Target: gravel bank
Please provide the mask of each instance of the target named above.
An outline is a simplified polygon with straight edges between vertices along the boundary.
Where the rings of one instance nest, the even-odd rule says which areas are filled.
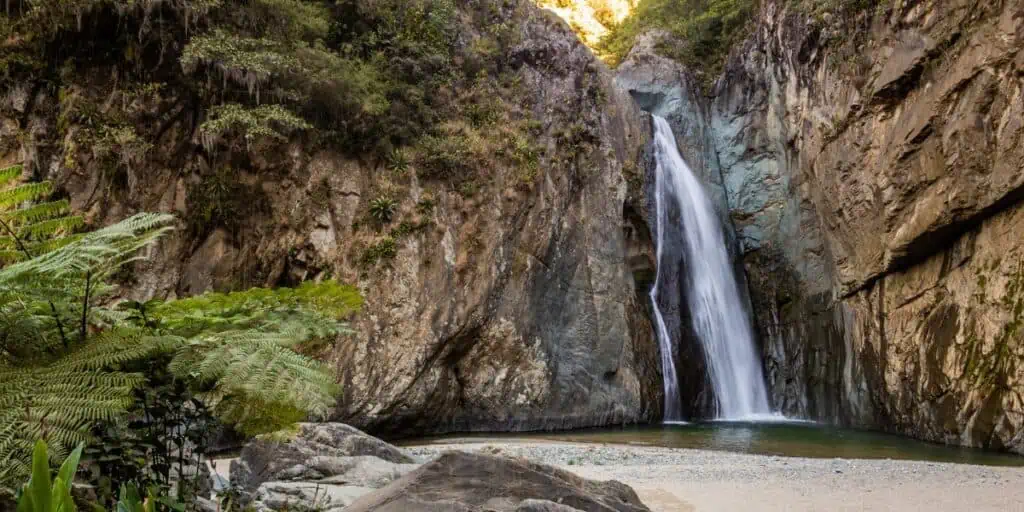
[[[590,444],[504,440],[409,447],[405,451],[424,461],[447,449],[488,452],[521,457],[559,466],[587,478],[619,480],[634,487],[647,505],[657,512],[712,511],[900,511],[954,512],[1001,511],[1024,512],[1024,468],[1008,468],[925,462],[882,460],[811,459],[738,454],[714,451]]]

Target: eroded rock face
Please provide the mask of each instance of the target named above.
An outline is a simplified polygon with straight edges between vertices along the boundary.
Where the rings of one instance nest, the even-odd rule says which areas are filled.
[[[642,212],[644,206],[628,199],[641,197],[627,181],[629,173],[641,180],[650,128],[628,95],[613,87],[610,75],[554,14],[537,12],[528,19],[515,20],[523,38],[514,52],[525,89],[535,91],[531,110],[541,119],[566,119],[585,127],[593,141],[570,170],[547,167],[527,193],[515,187],[515,172],[498,173],[496,184],[469,199],[446,193],[433,216],[435,230],[402,244],[391,268],[380,270],[362,284],[370,306],[358,324],[362,336],[339,346],[329,359],[338,369],[345,391],[336,418],[382,432],[401,434],[440,431],[546,429],[635,422],[655,418],[661,410],[657,352],[640,286],[634,278],[635,253],[650,254],[649,246],[630,249],[631,241],[650,242],[627,211]],[[558,120],[544,140],[553,155],[574,149],[561,146],[554,134],[568,126]],[[343,216],[336,222],[339,246],[343,246],[348,224]],[[325,259],[345,258],[341,250]]]
[[[385,488],[365,496],[347,508],[345,512],[403,512],[407,511],[484,512],[650,512],[631,488],[617,481],[600,482],[588,480],[556,468],[519,459],[461,452],[448,452]]]
[[[1021,222],[1022,138],[1024,11],[1021,2],[1000,3],[960,0],[886,3],[880,9],[836,11],[816,19],[775,2],[765,3],[755,33],[736,51],[710,97],[677,94],[691,83],[676,65],[658,57],[639,56],[622,67],[627,79],[674,101],[672,115],[710,134],[743,256],[775,406],[790,415],[894,431],[934,441],[1023,452],[1024,347],[1019,343],[1019,287],[1024,228]],[[690,151],[688,161],[707,161],[704,153]],[[676,136],[685,139],[692,128],[681,128]]]
[[[790,414],[884,429],[947,443],[1022,451],[1024,371],[1018,326],[1018,285],[1024,241],[1020,196],[1022,165],[1021,125],[1024,22],[1021,3],[960,2],[911,2],[892,9],[860,13],[846,23],[858,24],[866,37],[845,48],[835,34],[844,29],[768,5],[757,33],[734,58],[715,92],[712,120],[733,216],[741,235],[775,403]]]
[[[356,332],[319,355],[335,369],[343,390],[334,418],[383,434],[410,435],[450,431],[572,428],[644,421],[656,418],[662,409],[657,350],[642,289],[653,272],[653,251],[644,221],[643,187],[650,127],[630,96],[614,87],[610,73],[577,39],[565,22],[527,1],[488,0],[459,4],[459,9],[487,11],[490,20],[510,28],[501,70],[517,90],[516,119],[529,120],[539,155],[535,170],[510,165],[507,158],[487,156],[464,186],[385,170],[385,164],[342,156],[325,144],[307,146],[298,140],[267,149],[255,143],[231,171],[229,186],[248,199],[232,216],[233,229],[202,230],[185,225],[150,252],[151,260],[136,269],[137,280],[127,291],[135,298],[179,296],[258,285],[276,286],[329,277],[359,285],[366,307],[351,323]],[[150,152],[152,158],[132,167],[122,191],[93,161],[81,161],[74,169],[63,164],[60,147],[5,151],[10,122],[1,124],[0,162],[12,162],[27,154],[33,171],[51,178],[68,192],[72,205],[100,225],[141,210],[174,212],[185,222],[200,217],[192,194],[216,172],[195,131],[199,122],[188,107],[170,119]],[[33,110],[16,110],[32,133],[56,131],[55,97],[42,88]],[[375,227],[368,211],[371,200],[385,195],[395,201],[394,223]],[[473,26],[468,15],[459,18],[458,44],[469,47],[493,26]],[[375,262],[367,255],[392,232],[395,251]],[[94,73],[96,85],[118,77],[110,71]],[[162,101],[185,103],[172,86]],[[94,88],[116,90],[116,83]]]

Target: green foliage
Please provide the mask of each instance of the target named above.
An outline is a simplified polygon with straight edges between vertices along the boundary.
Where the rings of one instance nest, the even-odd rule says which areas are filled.
[[[333,6],[327,3],[296,0],[263,0],[231,5],[238,13],[226,16],[210,30],[191,38],[181,54],[180,62],[186,74],[211,75],[228,88],[238,86],[248,93],[248,101],[269,109],[271,104],[335,135],[342,144],[356,151],[389,149],[393,142],[408,142],[431,117],[424,79],[441,81],[450,74],[450,59],[455,43],[457,15],[451,0],[340,2]],[[250,134],[273,136],[278,131],[265,129]],[[415,65],[408,59],[429,61],[426,67]],[[299,126],[295,118],[287,118],[288,125]],[[203,139],[209,144],[220,142],[219,138]],[[283,110],[274,111],[280,122]]]
[[[151,429],[158,397],[137,394],[142,386],[165,397],[187,396],[188,402],[172,405],[177,411],[208,409],[218,420],[249,434],[277,430],[295,421],[325,413],[339,391],[326,367],[296,353],[302,342],[348,332],[342,320],[362,304],[357,291],[333,282],[307,283],[293,289],[265,290],[206,295],[178,301],[126,303],[116,310],[102,306],[114,288],[105,281],[119,268],[137,259],[139,250],[154,243],[169,227],[171,216],[141,213],[112,226],[81,235],[54,250],[38,254],[0,269],[0,467],[4,467],[0,487],[13,485],[13,480],[26,475],[32,441],[45,438],[56,458],[66,454],[70,446],[95,439],[94,425],[115,423],[130,410],[145,410]],[[184,415],[176,412],[168,430],[180,432]],[[174,391],[161,391],[161,383],[173,383]],[[149,471],[159,471],[151,461]],[[156,368],[147,365],[162,361]]]
[[[330,281],[304,283],[297,287],[272,290],[255,288],[243,292],[211,293],[196,297],[165,302],[130,303],[125,306],[136,318],[153,331],[176,342],[167,368],[176,379],[190,381],[197,397],[223,422],[251,435],[277,430],[309,416],[324,416],[339,391],[326,367],[295,352],[301,344],[312,339],[330,337],[350,332],[341,320],[360,308],[363,301],[356,289]]]
[[[31,476],[28,482],[22,486],[17,497],[17,512],[74,512],[76,508],[71,492],[75,474],[77,470],[83,447],[79,445],[62,463],[56,475],[51,475],[50,462],[46,443],[39,439],[34,445],[31,460]]]
[[[261,190],[240,181],[234,169],[224,166],[213,171],[202,177],[201,181],[191,188],[187,197],[190,214],[187,220],[190,232],[199,237],[218,227],[223,227],[232,233],[236,232],[249,214],[260,211],[266,206],[266,198]]]
[[[137,488],[134,484],[125,484],[120,487],[119,498],[115,508],[117,512],[156,512],[156,502],[150,495],[149,499],[143,500],[140,495]]]
[[[432,196],[426,196],[420,199],[417,203],[416,209],[419,214],[425,215],[430,213],[434,211],[435,206],[435,202]]]
[[[117,512],[157,512],[164,509],[176,512],[184,512],[186,508],[184,503],[177,502],[173,501],[153,487],[148,489],[145,499],[142,498],[138,488],[135,483],[127,483],[120,486],[117,503],[114,509]]]
[[[65,200],[48,201],[40,202],[50,197],[54,189],[50,182],[21,183],[22,166],[18,165],[0,169],[0,225],[3,229],[0,235],[0,264],[21,261],[29,255],[46,253],[74,240],[70,235],[83,224],[83,217],[69,214],[69,203]],[[27,202],[36,203],[28,207],[20,207]]]
[[[246,291],[225,293],[212,292],[189,298],[166,301],[155,300],[144,303],[124,303],[123,308],[138,314],[140,318],[161,330],[165,330],[183,336],[207,335],[243,329],[259,329],[264,332],[271,328],[280,330],[312,329],[321,321],[326,319],[330,330],[338,326],[333,321],[343,320],[362,307],[362,297],[356,288],[329,280],[317,283],[305,281],[296,287],[275,289],[255,288]]]
[[[472,151],[473,145],[468,136],[461,133],[444,135],[427,135],[420,139],[417,148],[419,153],[418,166],[420,176],[426,178],[441,179],[453,182],[458,182],[472,175],[475,171],[476,157]]]
[[[397,207],[397,203],[391,197],[381,196],[371,200],[369,209],[370,214],[374,219],[383,224],[389,223],[392,219],[395,213]]]
[[[9,84],[49,84],[40,94],[58,96],[60,108],[52,114],[59,129],[32,144],[53,144],[65,157],[64,166],[97,173],[99,181],[131,184],[147,177],[137,169],[146,160],[158,168],[173,167],[180,152],[170,146],[189,142],[175,135],[195,122],[206,168],[230,170],[224,180],[208,175],[188,193],[191,232],[204,233],[214,226],[232,229],[249,218],[241,207],[252,203],[237,172],[262,166],[250,165],[264,142],[279,143],[301,134],[301,143],[330,149],[373,161],[385,161],[388,168],[404,175],[419,157],[415,152],[424,133],[442,139],[461,136],[437,129],[448,122],[462,122],[483,132],[508,121],[508,112],[520,104],[515,88],[482,88],[470,98],[462,94],[482,81],[513,84],[516,76],[508,57],[520,35],[511,22],[511,16],[523,16],[518,6],[488,2],[459,3],[452,0],[205,0],[182,2],[91,0],[37,0],[13,3],[0,24],[0,42],[19,56],[9,58]],[[469,153],[457,174],[466,176],[490,169],[477,153]],[[0,85],[0,95],[17,98],[30,93],[31,87]],[[457,154],[430,154],[435,168],[451,168]],[[480,33],[466,34],[465,23],[487,28]]]
[[[146,357],[159,342],[145,333],[112,326],[124,315],[97,306],[113,289],[103,281],[121,266],[134,260],[138,249],[150,244],[167,229],[171,217],[152,214],[140,214],[115,225],[83,235],[56,249],[0,269],[0,412],[0,467],[15,467],[11,478],[23,473],[32,441],[44,438],[57,458],[66,455],[70,447],[88,439],[90,423],[119,415],[130,403],[130,392],[143,381],[141,375],[114,371],[110,368],[134,358]],[[0,479],[0,487],[11,482],[6,479]]]
[[[598,49],[612,65],[617,65],[628,54],[638,36],[652,29],[660,29],[669,32],[671,41],[663,41],[659,49],[665,55],[682,63],[692,70],[703,72],[706,82],[714,80],[722,71],[726,57],[733,46],[746,35],[748,24],[757,10],[758,0],[640,0],[634,12],[620,24],[613,27],[609,34],[600,42]]]
[[[397,253],[397,247],[395,239],[391,237],[387,237],[366,248],[360,260],[361,264],[365,267],[369,267],[374,265],[379,261],[394,258]]]
[[[388,168],[392,171],[399,174],[404,173],[408,170],[410,163],[407,153],[401,149],[393,149],[388,155],[388,161],[387,159]]]
[[[200,126],[200,132],[205,148],[212,149],[229,131],[241,134],[247,142],[260,138],[286,140],[286,134],[296,131],[307,129],[311,127],[306,121],[278,105],[263,105],[255,107],[247,107],[236,104],[228,104],[215,107],[210,111],[210,118]]]
[[[17,495],[17,512],[75,512],[77,508],[72,492],[75,478],[83,452],[84,445],[79,445],[62,463],[55,475],[51,475],[50,465],[51,461],[46,442],[38,439],[34,445],[31,462],[32,466],[29,480],[20,489]],[[163,509],[179,512],[184,512],[185,508],[182,503],[175,503],[152,488],[148,492],[146,499],[142,499],[134,483],[121,485],[118,499],[114,508],[115,512],[156,512]],[[96,510],[103,511],[102,507],[96,506]]]

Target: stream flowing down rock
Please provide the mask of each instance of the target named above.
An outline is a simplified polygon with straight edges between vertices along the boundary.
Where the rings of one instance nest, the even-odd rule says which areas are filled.
[[[474,453],[450,451],[380,490],[365,496],[344,510],[348,512],[615,512],[650,512],[631,487],[616,481],[600,482],[589,480],[553,467],[520,459]]]

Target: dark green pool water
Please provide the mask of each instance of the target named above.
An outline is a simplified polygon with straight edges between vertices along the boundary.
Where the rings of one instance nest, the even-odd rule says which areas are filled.
[[[547,440],[591,443],[610,443],[679,448],[705,449],[754,454],[817,458],[872,459],[901,459],[1003,466],[1024,466],[1024,456],[996,453],[973,449],[949,447],[889,434],[824,426],[808,423],[734,423],[713,422],[681,425],[637,426],[551,433],[501,434],[500,438]],[[496,438],[494,434],[452,436],[425,440],[407,444],[446,443]]]

